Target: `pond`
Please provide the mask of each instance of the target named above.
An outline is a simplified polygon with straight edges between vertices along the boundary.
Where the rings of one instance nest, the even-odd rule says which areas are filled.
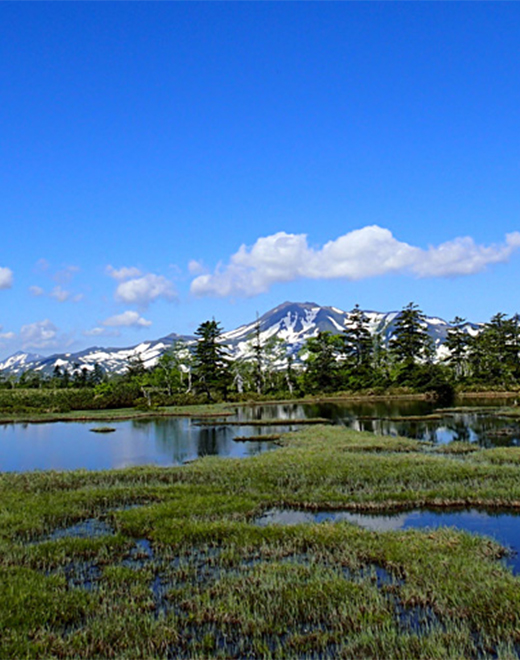
[[[25,471],[39,469],[65,470],[83,468],[91,470],[110,469],[149,464],[164,466],[178,465],[207,455],[240,458],[270,450],[276,446],[273,442],[255,441],[241,442],[233,439],[242,436],[253,436],[261,438],[272,430],[244,425],[227,427],[217,422],[215,426],[199,425],[193,420],[185,418],[163,418],[157,419],[110,422],[110,427],[116,430],[110,433],[92,433],[92,429],[107,425],[95,422],[59,422],[31,424],[0,424],[0,471]],[[279,431],[293,430],[297,427],[286,424]]]
[[[366,529],[382,532],[406,529],[434,529],[443,526],[480,534],[493,538],[510,551],[503,561],[517,574],[520,574],[520,512],[489,512],[478,510],[439,511],[419,510],[395,513],[375,514],[356,513],[344,511],[317,511],[313,512],[285,509],[276,509],[267,512],[256,520],[256,524],[263,526],[272,524],[289,525],[344,521],[356,524]]]
[[[178,465],[206,455],[241,458],[272,449],[277,446],[272,440],[281,433],[298,429],[297,421],[323,418],[352,429],[394,436],[399,435],[433,442],[437,444],[457,440],[464,440],[486,446],[520,445],[520,420],[503,416],[504,405],[512,402],[494,400],[486,406],[482,401],[464,402],[464,408],[436,409],[433,402],[406,400],[363,402],[278,403],[236,407],[233,415],[226,419],[211,419],[163,418],[110,422],[114,433],[91,433],[106,424],[99,422],[64,422],[0,425],[0,471],[22,471],[38,469],[107,469],[149,464],[165,466]],[[259,440],[238,441],[245,437]]]
[[[401,436],[441,444],[456,441],[473,442],[485,447],[500,446],[520,446],[520,411],[518,418],[503,416],[504,409],[516,405],[515,399],[492,399],[487,402],[480,399],[464,400],[464,406],[438,408],[434,402],[421,400],[389,400],[372,402],[368,401],[265,404],[239,408],[238,419],[245,423],[249,421],[279,419],[288,422],[300,418],[324,418],[353,430],[370,432],[381,435]]]

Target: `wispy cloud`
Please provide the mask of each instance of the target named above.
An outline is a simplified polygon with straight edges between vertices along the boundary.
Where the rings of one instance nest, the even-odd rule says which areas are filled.
[[[140,316],[137,312],[128,310],[120,314],[112,316],[105,320],[102,325],[109,327],[148,327],[152,325],[152,322]]]
[[[447,277],[466,276],[480,272],[489,265],[507,261],[515,250],[520,247],[520,231],[507,234],[503,243],[486,246],[476,244],[472,237],[462,237],[425,249],[397,240],[388,229],[373,225],[350,232],[318,248],[310,247],[305,234],[289,234],[282,232],[258,239],[252,247],[242,245],[226,265],[220,264],[213,274],[201,274],[192,281],[191,292],[197,296],[253,296],[267,291],[275,284],[304,278],[313,279],[338,279],[359,280],[372,277],[394,274],[411,275],[417,277]]]
[[[55,348],[58,344],[58,328],[48,319],[21,326],[20,337],[23,349],[34,348]]]
[[[54,273],[53,278],[58,284],[65,284],[69,282],[80,270],[79,266],[72,265],[68,265]]]
[[[13,283],[13,273],[11,269],[6,267],[0,267],[0,289],[7,289],[12,287]]]
[[[109,329],[105,327],[98,327],[100,326],[83,331],[82,334],[87,337],[115,337],[120,336],[121,333],[117,330],[113,329]]]
[[[40,259],[36,264],[35,271],[39,276],[43,276],[48,280],[52,280],[55,284],[48,294],[45,289],[38,285],[33,285],[28,288],[32,296],[37,297],[45,296],[54,299],[61,303],[66,302],[79,302],[84,298],[83,294],[70,291],[70,287],[65,285],[69,284],[74,277],[81,269],[75,265],[67,265],[57,270],[52,270],[49,262],[45,259]]]
[[[29,291],[33,297],[40,297],[46,294],[43,288],[39,286],[34,285],[29,287]]]
[[[4,327],[0,326],[0,340],[11,340],[15,338],[16,337],[15,333],[11,331],[5,332],[4,333],[3,328]]]
[[[74,294],[71,292],[64,289],[59,285],[55,286],[49,295],[49,296],[62,303],[67,301],[74,302],[80,302],[83,298],[83,294]]]
[[[206,272],[206,268],[203,263],[197,260],[190,260],[188,264],[188,270],[191,275],[199,275]]]
[[[110,276],[119,281],[123,281],[127,279],[138,277],[142,275],[142,271],[136,267],[123,267],[116,269],[109,264],[106,268],[106,273]]]
[[[60,302],[64,302],[68,300],[70,298],[71,294],[70,292],[65,290],[60,286],[59,285],[55,287],[54,288],[50,294],[50,298],[51,297]]]

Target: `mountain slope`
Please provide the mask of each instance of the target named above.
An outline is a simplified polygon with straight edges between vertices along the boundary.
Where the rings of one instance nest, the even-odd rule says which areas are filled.
[[[342,333],[350,313],[335,307],[321,306],[311,302],[299,303],[286,302],[263,314],[258,320],[223,333],[223,342],[228,345],[234,358],[247,358],[253,354],[252,343],[257,322],[260,329],[260,340],[262,344],[273,338],[280,339],[289,353],[296,354],[308,338],[315,336],[320,331],[329,331],[334,334]],[[72,370],[76,365],[91,370],[97,362],[108,373],[124,373],[130,359],[140,357],[146,367],[153,367],[161,355],[180,339],[189,343],[196,341],[194,337],[172,334],[165,337],[126,348],[108,348],[94,347],[75,353],[57,354],[47,357],[19,352],[0,363],[0,370],[7,375],[12,374],[16,375],[30,369],[51,375],[56,366]],[[365,311],[371,334],[381,334],[383,343],[387,344],[393,334],[399,311],[385,312]],[[443,345],[450,325],[440,318],[425,317],[424,326],[434,342],[438,359],[447,353]],[[464,328],[470,334],[477,334],[480,326],[467,322]]]

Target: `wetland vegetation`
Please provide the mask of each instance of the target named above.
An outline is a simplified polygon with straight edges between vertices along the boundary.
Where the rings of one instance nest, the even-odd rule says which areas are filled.
[[[432,444],[404,438],[380,437],[331,426],[307,426],[281,438],[282,447],[241,461],[210,456],[178,468],[138,467],[126,470],[16,473],[0,474],[0,657],[148,657],[250,657],[349,658],[518,657],[520,649],[520,580],[500,560],[505,551],[496,541],[453,529],[373,531],[345,521],[285,526],[256,523],[269,510],[376,512],[451,507],[520,510],[520,451],[517,447],[480,448],[464,453],[439,452]]]
[[[362,312],[354,308],[350,325],[338,338],[321,331],[307,343],[304,365],[298,369],[277,343],[261,345],[259,326],[251,339],[252,359],[231,361],[220,341],[220,327],[213,321],[200,325],[194,350],[178,345],[151,370],[135,359],[124,375],[109,377],[97,368],[90,374],[78,367],[71,373],[56,370],[50,379],[30,372],[17,380],[5,379],[0,394],[0,415],[3,422],[88,421],[78,445],[96,447],[93,470],[0,472],[0,658],[198,658],[202,657],[301,658],[520,658],[520,578],[503,559],[510,551],[492,538],[450,528],[381,530],[360,525],[363,515],[432,510],[520,511],[518,406],[486,407],[437,408],[459,389],[516,389],[520,382],[518,319],[497,315],[474,337],[465,336],[460,318],[448,335],[449,359],[434,363],[431,343],[421,328],[421,313],[412,303],[403,310],[390,346],[382,346],[368,336]],[[193,456],[188,445],[175,448],[165,467],[145,465],[99,472],[99,455],[122,443],[125,466],[130,448],[121,431],[125,422],[149,435],[151,421],[169,431],[157,443],[169,446],[172,424],[187,424],[201,446]],[[220,454],[219,437],[239,448],[242,460],[202,454]],[[371,394],[372,406],[361,399],[350,399],[350,413],[334,394]],[[392,408],[392,400],[374,394],[410,394],[400,412]],[[54,425],[52,434],[67,426],[70,445],[80,424]],[[270,406],[242,405],[280,396],[287,401]],[[289,514],[302,524],[274,524],[273,516]],[[133,438],[138,463],[144,463],[143,446]],[[48,454],[52,447],[45,441],[30,446]],[[20,424],[3,427],[16,430],[16,445],[21,442]]]

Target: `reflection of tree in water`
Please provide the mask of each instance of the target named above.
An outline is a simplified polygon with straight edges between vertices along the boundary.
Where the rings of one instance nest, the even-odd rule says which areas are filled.
[[[229,455],[230,433],[229,427],[221,426],[201,426],[199,430],[197,441],[197,456],[216,455]]]
[[[512,446],[518,443],[520,436],[517,425],[512,425],[506,420],[498,418],[493,415],[475,415],[472,427],[479,440],[479,444],[485,447]]]
[[[404,420],[395,418],[418,417],[431,414],[434,410],[435,404],[429,401],[382,401],[368,402],[354,401],[346,403],[324,402],[297,404],[262,405],[244,409],[239,418],[245,420],[308,418],[323,417],[354,430],[366,431],[383,435],[400,436],[437,443],[452,441],[478,442],[484,446],[503,446],[520,445],[520,425],[511,426],[511,422],[502,420],[496,416],[496,405],[489,409],[489,414],[475,413],[451,413],[449,408],[445,408],[445,414],[437,409],[434,411],[443,417],[439,419],[416,419]],[[477,402],[479,408],[482,409],[482,402]],[[507,426],[509,431],[500,430]]]
[[[156,445],[160,452],[172,458],[172,462],[179,464],[196,455],[196,449],[193,434],[193,428],[189,420],[185,419],[170,419],[166,420],[156,420],[154,425]]]
[[[249,421],[256,421],[278,419],[292,419],[310,416],[306,410],[307,406],[303,406],[298,404],[288,403],[290,404],[257,405],[247,407],[239,408],[237,412],[237,420],[246,423]]]

